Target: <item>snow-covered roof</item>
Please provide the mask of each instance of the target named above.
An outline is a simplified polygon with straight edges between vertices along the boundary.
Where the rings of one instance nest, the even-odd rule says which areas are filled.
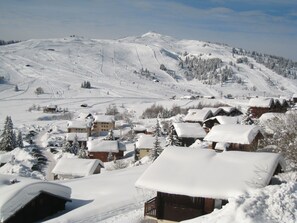
[[[251,144],[252,142],[260,131],[260,129],[258,126],[252,125],[229,124],[228,124],[224,124],[226,125],[218,125],[214,126],[206,136],[204,139],[205,141],[218,142],[234,143],[245,144]]]
[[[249,100],[249,104],[247,104],[251,107],[254,107],[269,108],[273,105],[274,101],[272,98],[267,98],[262,97],[258,98],[252,98]]]
[[[87,141],[87,147],[89,152],[114,152],[125,151],[126,149],[125,145],[123,143],[119,142],[116,140],[106,140],[95,138],[97,139],[94,139]]]
[[[136,148],[141,149],[150,149],[154,148],[154,145],[155,137],[151,135],[146,135],[142,134],[138,139],[135,145],[136,145]],[[166,141],[164,137],[158,137],[159,142],[161,147],[165,147]]]
[[[216,117],[212,117],[204,121],[206,122],[210,120],[216,120],[221,124],[236,124],[241,122],[242,118],[242,116],[237,116],[233,117],[227,116],[214,116]]]
[[[204,110],[210,110],[215,117],[219,112],[223,110],[223,108],[217,107],[219,108],[209,107],[205,107],[201,109]]]
[[[6,153],[0,153],[0,164],[6,163],[12,160],[14,156],[14,155],[8,152]]]
[[[277,118],[284,117],[285,115],[285,113],[280,113],[272,112],[268,112],[270,113],[265,113],[261,115],[259,119],[260,123],[267,122],[265,121],[271,120],[275,118]]]
[[[184,118],[184,121],[197,122],[203,122],[204,120],[208,118],[208,116],[212,115],[212,114],[211,110],[195,109],[189,109],[187,114]]]
[[[82,177],[87,176],[93,174],[99,164],[101,167],[105,167],[104,166],[103,162],[97,159],[89,159],[69,158],[61,158],[57,163],[52,171],[53,174],[65,175],[69,175],[75,177]]]
[[[115,119],[113,115],[95,115],[94,118],[94,122],[102,122],[111,123],[115,121]]]
[[[70,128],[86,128],[90,127],[90,122],[78,120],[74,120],[72,121],[68,121],[67,127]]]
[[[203,129],[199,123],[173,123],[174,128],[178,136],[178,137],[185,138],[204,138],[206,134],[205,130]]]
[[[87,141],[88,139],[88,134],[86,133],[78,133],[72,132],[74,133],[67,133],[66,136],[66,140],[69,141],[74,141],[74,138],[77,137],[77,140],[80,141]]]
[[[260,188],[268,185],[275,170],[282,158],[279,154],[273,153],[248,152],[234,151],[226,151],[218,153],[213,150],[182,147],[167,147],[161,154],[141,176],[136,182],[136,187],[144,188],[166,193],[184,195],[196,197],[203,197],[219,199],[227,199],[231,197],[235,197],[246,192],[252,188]]]
[[[223,107],[219,107],[222,109],[226,112],[229,113],[236,109],[235,107],[221,106]]]
[[[134,131],[138,131],[141,132],[142,131],[146,131],[146,127],[142,125],[135,125],[133,128]]]
[[[8,175],[4,175],[0,174],[0,192],[1,196],[0,203],[0,221],[2,222],[6,220],[13,215],[19,210],[25,206],[25,205],[42,192],[46,192],[60,197],[68,200],[70,199],[71,191],[69,187],[59,184],[47,182],[46,181],[34,180],[30,178],[23,178],[18,176]],[[13,179],[17,179],[15,183],[11,183]]]

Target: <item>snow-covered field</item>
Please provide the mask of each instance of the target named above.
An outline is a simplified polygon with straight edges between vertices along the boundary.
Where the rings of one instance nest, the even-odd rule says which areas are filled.
[[[240,107],[245,110],[248,103],[247,96],[264,95],[290,97],[297,91],[297,80],[289,80],[254,62],[256,68],[250,69],[246,64],[240,64],[238,74],[246,82],[245,86],[236,84],[214,85],[205,85],[197,80],[187,81],[180,70],[177,57],[182,55],[185,51],[194,55],[200,55],[204,58],[221,58],[225,65],[237,60],[232,55],[232,47],[190,40],[179,40],[153,33],[148,33],[138,37],[129,37],[118,40],[93,40],[80,37],[69,37],[58,39],[30,40],[16,44],[0,47],[0,76],[5,77],[6,83],[0,84],[0,133],[3,128],[4,120],[7,115],[11,116],[15,127],[25,133],[34,129],[38,134],[34,142],[41,148],[45,147],[48,142],[66,132],[67,120],[59,114],[47,114],[36,108],[51,105],[56,105],[60,108],[69,110],[75,118],[81,113],[105,113],[107,107],[112,104],[116,105],[120,112],[127,111],[135,122],[146,122],[139,118],[144,110],[154,104],[162,105],[167,108],[177,105],[185,108],[203,103],[209,105],[220,103]],[[47,221],[51,222],[122,222],[138,223],[143,219],[143,203],[154,195],[152,192],[136,189],[134,183],[150,164],[145,164],[120,170],[104,171],[100,174],[84,178],[58,182],[72,189],[72,203],[67,204],[66,211]],[[296,183],[290,183],[279,186],[271,186],[267,189],[259,190],[230,201],[224,208],[200,219],[196,219],[189,222],[297,222],[296,199],[297,190]],[[50,162],[45,178],[50,179],[50,169],[54,167],[56,157],[47,150],[43,154]],[[146,69],[155,74],[156,82],[137,73],[141,68]],[[26,159],[30,160],[31,156],[25,152],[15,151],[16,163]],[[197,100],[180,99],[181,96],[194,95],[214,96],[216,99],[201,98]],[[160,68],[161,63],[177,73],[179,80],[175,79]],[[14,168],[2,169],[2,173],[9,173],[20,174],[21,167],[16,164]],[[83,81],[89,81],[93,86],[89,89],[80,88]],[[35,90],[39,87],[44,88],[44,94],[36,95]],[[226,99],[221,96],[231,94],[236,99]],[[296,176],[289,176],[290,181],[296,181]],[[266,80],[270,80],[277,85],[271,86]],[[128,148],[128,152],[133,149],[132,143]],[[24,164],[29,168],[31,164],[29,161]],[[15,92],[15,84],[20,89]],[[171,100],[172,96],[176,96],[176,100]],[[250,90],[254,86],[257,90]]]

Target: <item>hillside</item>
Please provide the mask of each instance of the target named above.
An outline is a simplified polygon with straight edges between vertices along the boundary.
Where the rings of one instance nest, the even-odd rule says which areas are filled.
[[[104,96],[108,95],[116,97],[168,97],[176,94],[183,95],[189,90],[204,95],[211,95],[218,96],[230,93],[235,96],[246,95],[289,95],[297,91],[296,80],[285,78],[277,74],[263,65],[256,62],[254,58],[245,55],[249,63],[237,63],[238,59],[244,56],[232,53],[232,48],[225,45],[192,40],[175,40],[174,38],[150,32],[138,37],[129,37],[117,40],[92,40],[81,37],[70,37],[58,39],[30,40],[15,44],[0,47],[0,76],[4,77],[4,83],[0,84],[1,98],[36,97],[33,93],[37,87],[41,86],[46,94],[38,97],[51,98],[68,98],[84,96]],[[217,69],[205,69],[204,74],[200,64],[200,73],[203,72],[204,77],[189,78],[185,73],[193,68],[193,58],[204,60],[217,58],[221,61]],[[80,89],[82,81],[89,81],[93,88],[90,90]],[[232,75],[226,76],[222,73],[226,67],[232,71]],[[18,85],[21,91],[13,93],[14,85]],[[186,67],[184,66],[189,58],[191,64]],[[159,69],[162,63],[166,70]]]

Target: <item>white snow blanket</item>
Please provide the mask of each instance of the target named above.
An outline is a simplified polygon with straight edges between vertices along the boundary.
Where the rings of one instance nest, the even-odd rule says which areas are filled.
[[[247,193],[235,199],[230,199],[228,204],[219,210],[216,210],[210,214],[182,222],[185,223],[232,223],[236,222],[245,223],[296,223],[297,221],[297,183],[292,182],[288,183],[284,183],[280,185],[273,185]]]
[[[154,148],[155,137],[151,135],[146,135],[142,134],[140,136],[135,144],[137,149],[150,149]],[[163,137],[158,137],[159,142],[161,147],[165,147],[166,141],[167,140]]]
[[[253,188],[260,188],[268,185],[277,166],[281,161],[282,157],[278,154],[272,153],[246,152],[232,151],[218,153],[213,150],[181,147],[167,147],[161,154],[136,182],[136,187],[144,188],[166,193],[184,195],[196,197],[202,197],[218,199],[228,199],[242,194]]]
[[[104,166],[103,162],[97,159],[89,159],[69,158],[62,158],[61,157],[52,171],[53,175],[54,174],[69,176],[76,177],[82,177],[87,176],[93,174],[99,164],[101,167],[105,167]]]
[[[173,123],[174,128],[178,136],[178,137],[185,138],[203,138],[206,136],[206,132],[205,131],[201,126],[199,123]]]
[[[206,136],[204,139],[206,141],[217,142],[232,143],[247,144],[251,144],[252,142],[260,131],[260,129],[258,126],[252,125],[229,124],[228,124],[224,125],[218,125],[214,126]]]
[[[70,199],[71,191],[69,187],[62,185],[43,181],[35,180],[29,178],[25,178],[8,175],[4,175],[0,174],[0,192],[1,196],[0,203],[0,221],[3,222],[15,213],[20,209],[43,191],[66,199]],[[17,182],[12,183],[13,179]]]
[[[87,147],[89,152],[119,152],[120,150],[125,151],[126,149],[125,145],[115,140],[105,140],[96,138],[88,141],[87,142]]]
[[[102,122],[111,123],[115,121],[115,120],[114,116],[110,115],[95,115],[94,118],[94,122]]]
[[[196,109],[189,109],[188,113],[187,114],[184,118],[184,121],[189,122],[202,122],[211,116],[212,116],[212,112],[210,110]]]
[[[251,98],[248,105],[251,107],[257,107],[266,108],[270,108],[274,102],[275,101],[271,98],[266,98],[262,97],[260,98]]]
[[[75,137],[77,137],[77,141],[81,142],[82,141],[88,141],[88,134],[86,133],[77,133],[73,132],[71,133],[67,133],[66,136],[67,141],[74,141]]]

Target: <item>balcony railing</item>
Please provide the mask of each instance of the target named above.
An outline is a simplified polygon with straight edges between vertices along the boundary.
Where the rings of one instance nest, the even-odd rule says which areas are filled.
[[[144,214],[145,216],[156,217],[156,206],[157,202],[156,201],[156,197],[151,199],[145,203]]]

